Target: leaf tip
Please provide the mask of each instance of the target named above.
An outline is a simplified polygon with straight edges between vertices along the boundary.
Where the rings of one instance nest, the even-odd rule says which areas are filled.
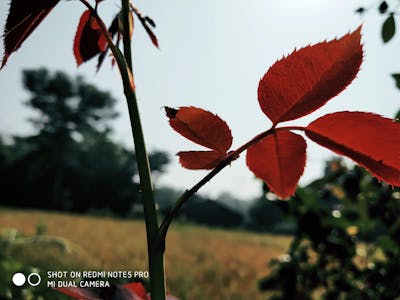
[[[4,66],[5,66],[7,61],[7,57],[4,57],[1,64],[0,69],[1,70],[2,70]]]
[[[0,68],[0,70],[3,69],[4,66],[6,65],[9,55],[5,49],[4,52]]]
[[[76,49],[75,47],[74,50],[74,55],[77,67],[79,67],[84,61],[83,59],[79,53]]]
[[[175,109],[170,107],[165,106],[162,108],[164,108],[166,115],[169,119],[175,118],[177,113],[178,113],[178,110]]]
[[[362,54],[363,54],[362,34],[361,31],[362,33],[363,24],[360,24],[354,31],[350,32],[349,33],[348,35],[354,43],[359,44],[361,48]]]
[[[360,35],[361,35],[362,27],[363,29],[363,24],[361,23],[354,32],[355,32]]]
[[[77,67],[81,67],[79,66],[84,62],[81,60],[76,59],[76,61]]]

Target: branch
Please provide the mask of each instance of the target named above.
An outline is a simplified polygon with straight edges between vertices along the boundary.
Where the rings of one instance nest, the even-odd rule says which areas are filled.
[[[282,127],[278,128],[272,127],[256,136],[236,150],[229,153],[225,159],[220,163],[202,179],[190,189],[185,191],[181,196],[176,202],[164,219],[160,227],[159,231],[153,244],[157,247],[156,251],[165,251],[165,242],[168,229],[173,219],[178,213],[182,207],[189,199],[193,195],[202,187],[222,170],[233,161],[239,158],[240,154],[251,146],[255,144],[269,135],[279,130],[299,130],[303,131],[306,129],[304,127],[296,126],[291,126],[287,127]]]
[[[270,134],[274,133],[274,128],[272,128],[258,135],[245,144],[240,147],[236,150],[228,154],[226,158],[221,162],[210,172],[202,179],[190,189],[185,191],[178,200],[166,216],[160,226],[160,228],[154,244],[157,248],[157,251],[165,251],[165,241],[167,232],[170,225],[173,219],[177,214],[181,208],[188,200],[194,194],[209,181],[223,169],[233,161],[237,159],[243,151],[252,145],[256,143]]]

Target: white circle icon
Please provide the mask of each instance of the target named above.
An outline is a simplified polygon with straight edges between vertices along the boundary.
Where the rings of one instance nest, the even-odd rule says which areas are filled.
[[[12,278],[12,282],[13,282],[15,286],[20,286],[24,285],[25,281],[26,283],[26,278],[24,274],[22,273],[15,273]]]
[[[28,277],[27,279],[28,283],[32,286],[38,286],[40,284],[41,280],[41,276],[37,273],[31,273]]]

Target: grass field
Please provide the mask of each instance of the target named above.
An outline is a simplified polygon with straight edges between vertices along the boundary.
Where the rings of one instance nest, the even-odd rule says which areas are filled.
[[[171,227],[167,242],[166,260],[167,286],[171,293],[183,300],[205,300],[215,299],[220,300],[265,299],[266,295],[259,292],[257,288],[257,280],[267,274],[269,260],[285,253],[290,242],[290,237],[206,228],[198,226],[177,224]],[[147,270],[145,231],[144,225],[138,221],[117,220],[111,218],[75,215],[34,211],[19,211],[0,209],[0,232],[4,232],[7,228],[13,228],[28,236],[35,235],[37,226],[47,227],[46,235],[60,237],[56,243],[42,244],[15,247],[12,252],[21,262],[39,267],[43,270],[91,269],[104,270]]]

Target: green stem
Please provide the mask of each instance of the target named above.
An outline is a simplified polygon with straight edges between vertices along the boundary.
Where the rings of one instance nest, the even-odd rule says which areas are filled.
[[[130,27],[130,23],[129,21],[131,12],[130,11],[129,0],[121,0],[122,4],[123,24],[123,31],[124,29],[123,35],[123,39],[124,55],[128,65],[131,71],[132,71],[132,61],[131,46]]]
[[[152,243],[158,232],[158,224],[154,198],[150,167],[140,117],[140,115],[137,103],[136,95],[132,87],[124,85],[124,91],[127,101],[131,125],[135,146],[135,150],[139,173],[140,181],[140,187],[142,191],[147,238],[150,280],[150,291],[152,300],[165,300],[165,288],[164,265],[164,259],[163,252],[153,251],[154,248]],[[123,17],[123,37],[124,55],[131,73],[132,73],[131,43],[130,36],[130,26],[129,22],[130,16],[129,0],[121,0]]]
[[[122,54],[118,47],[115,46],[104,23],[95,10],[86,0],[80,0],[91,12],[93,17],[95,18],[114,56],[121,74],[123,84],[124,92],[127,102],[132,132],[134,140],[135,150],[140,180],[140,188],[142,192],[144,212],[145,216],[148,252],[150,280],[150,289],[152,300],[165,300],[164,256],[162,252],[153,251],[154,247],[153,242],[159,231],[154,199],[150,168],[149,162],[144,139],[134,86],[132,71],[129,25],[129,0],[121,0],[123,9],[124,37],[123,42],[125,55]]]

